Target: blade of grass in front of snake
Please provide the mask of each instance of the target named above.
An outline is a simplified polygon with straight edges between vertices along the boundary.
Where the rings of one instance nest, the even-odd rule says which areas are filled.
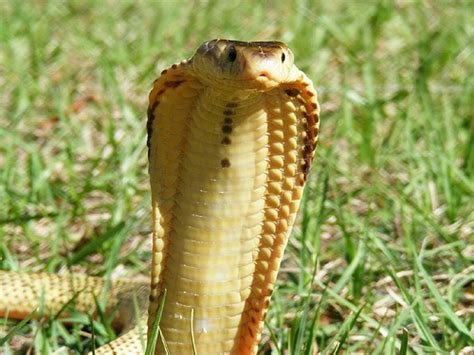
[[[101,303],[95,294],[94,292],[93,294],[92,294],[95,305],[97,316],[97,317],[100,322],[104,327],[106,331],[108,336],[112,339],[116,337],[116,333],[111,324],[111,318],[107,317],[105,309],[106,305],[105,303]]]
[[[91,331],[91,340],[92,350],[91,350],[93,355],[95,355],[96,346],[95,345],[95,330],[93,322],[93,320],[92,316],[89,315],[89,319]]]
[[[150,355],[154,354],[157,340],[158,338],[158,333],[160,333],[160,337],[166,350],[167,347],[165,341],[161,332],[159,326],[163,311],[166,297],[167,291],[168,290],[164,289],[162,297],[154,323],[152,329],[151,335],[146,347],[145,351],[145,355]],[[166,351],[167,354],[170,352]]]
[[[37,311],[37,309],[35,309],[26,317],[10,329],[6,335],[2,338],[0,338],[0,347],[4,345],[13,335],[32,319]]]
[[[170,352],[161,329],[159,329],[159,333],[162,341],[162,343],[164,347],[165,355],[170,355]]]
[[[193,325],[194,321],[194,308],[191,308],[191,316],[190,323],[191,337],[192,349],[193,355],[197,355],[196,345],[195,342],[194,329]]]
[[[74,293],[73,297],[70,298],[56,313],[51,320],[54,321],[58,320],[62,314],[78,297],[84,290],[86,288],[82,288],[84,289],[78,291]]]

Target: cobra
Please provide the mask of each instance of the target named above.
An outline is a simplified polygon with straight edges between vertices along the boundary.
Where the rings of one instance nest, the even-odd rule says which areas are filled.
[[[198,354],[256,354],[266,314],[284,250],[295,219],[314,154],[319,130],[319,109],[316,92],[310,79],[294,65],[292,51],[282,42],[244,42],[219,39],[203,43],[192,57],[163,71],[154,84],[149,96],[148,123],[149,170],[152,196],[153,243],[148,313],[148,330],[154,324],[165,288],[166,296],[159,326],[163,338],[158,341],[155,354],[163,354],[165,342],[171,354],[192,354],[194,343]],[[86,311],[94,308],[94,297],[103,291],[103,283],[100,279],[79,275],[55,275],[0,272],[0,315],[21,318],[33,311],[39,304],[39,296],[47,307],[57,311],[73,297],[78,309]],[[136,328],[99,349],[96,353],[143,353]],[[111,284],[108,309],[123,301],[138,284],[125,280],[118,280]]]

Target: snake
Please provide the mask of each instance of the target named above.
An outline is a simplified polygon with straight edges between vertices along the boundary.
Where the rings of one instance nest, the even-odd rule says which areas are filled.
[[[154,323],[159,319],[159,336],[154,354],[256,354],[280,265],[299,207],[314,155],[319,133],[319,105],[312,81],[295,65],[293,52],[284,43],[276,41],[247,42],[215,38],[200,45],[193,56],[164,70],[155,82],[149,95],[147,137],[152,215],[152,253],[150,282],[145,292],[138,292],[140,298],[148,302],[148,311],[140,322],[149,341]],[[0,316],[19,319],[38,310],[41,304],[54,315],[64,309],[64,305],[72,299],[78,311],[89,312],[95,308],[97,296],[107,289],[107,309],[112,309],[144,285],[132,280],[115,280],[107,288],[101,278],[77,274],[60,275],[0,271]],[[143,342],[136,327],[111,342],[97,349],[96,354],[124,354],[143,353]],[[125,316],[122,323],[129,324],[132,318]]]

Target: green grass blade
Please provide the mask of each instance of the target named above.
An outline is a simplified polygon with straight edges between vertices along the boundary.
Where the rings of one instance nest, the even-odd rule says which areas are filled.
[[[109,229],[103,234],[94,238],[86,244],[80,249],[74,253],[74,255],[70,258],[69,263],[71,265],[77,264],[89,255],[97,251],[104,243],[110,239],[114,238],[125,228],[125,224],[126,223],[122,222],[114,226]]]
[[[159,326],[161,319],[165,303],[167,292],[165,288],[162,294],[160,304],[156,316],[156,318],[152,326],[151,332],[147,342],[147,345],[145,351],[145,355],[151,355],[155,353],[155,349],[158,338],[159,333],[161,340],[165,343],[162,333],[160,333],[160,328]]]
[[[406,329],[407,328],[403,328],[402,338],[401,341],[400,350],[399,354],[402,355],[406,355],[408,352],[408,333]]]
[[[192,351],[193,355],[197,355],[197,351],[195,338],[194,329],[194,308],[191,309],[190,328],[191,337]]]
[[[94,321],[91,315],[89,318],[89,320],[91,331],[91,348],[92,354],[96,355],[95,354],[96,346],[96,333],[94,325]]]
[[[415,258],[418,268],[421,272],[423,279],[428,287],[434,299],[442,311],[444,315],[458,331],[471,340],[469,341],[474,341],[474,337],[467,328],[465,324],[459,319],[445,300],[439,292],[436,286],[431,279],[431,278],[425,269],[421,261],[421,255]]]
[[[10,338],[14,335],[22,328],[32,319],[34,318],[38,310],[34,310],[29,314],[25,318],[15,325],[9,330],[5,336],[0,339],[0,346],[3,346],[6,342],[10,340]]]

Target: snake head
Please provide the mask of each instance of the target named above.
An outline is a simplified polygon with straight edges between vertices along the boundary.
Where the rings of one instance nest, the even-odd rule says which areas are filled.
[[[245,42],[230,40],[216,39],[203,43],[192,58],[193,69],[200,78],[210,84],[217,83],[220,87],[225,86],[235,89],[248,89],[269,90],[287,81],[293,67],[293,53],[284,43],[275,41],[261,42]]]

